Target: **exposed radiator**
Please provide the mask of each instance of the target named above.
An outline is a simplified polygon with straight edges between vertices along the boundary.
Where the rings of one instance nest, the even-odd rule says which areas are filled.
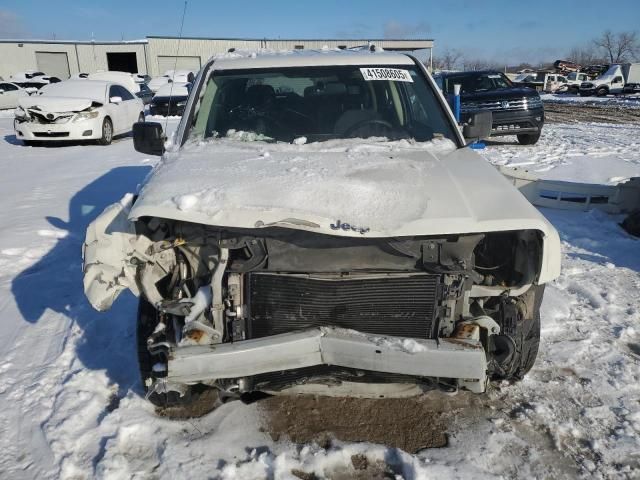
[[[318,326],[336,326],[374,334],[421,338],[431,338],[438,294],[439,276],[427,274],[410,275],[394,274],[383,277],[366,277],[342,279],[334,279],[278,274],[250,273],[248,277],[246,297],[249,310],[249,337],[256,338]]]

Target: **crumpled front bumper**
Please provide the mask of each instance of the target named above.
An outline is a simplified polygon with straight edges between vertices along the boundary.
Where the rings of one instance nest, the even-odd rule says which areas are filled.
[[[487,362],[484,349],[480,341],[475,339],[443,339],[433,340],[371,335],[340,328],[322,327],[231,343],[201,346],[184,346],[176,348],[170,355],[166,380],[173,383],[193,383],[221,379],[250,377],[259,374],[322,365],[331,365],[378,372],[392,373],[420,377],[458,378],[458,385],[476,393],[484,392],[487,379]]]

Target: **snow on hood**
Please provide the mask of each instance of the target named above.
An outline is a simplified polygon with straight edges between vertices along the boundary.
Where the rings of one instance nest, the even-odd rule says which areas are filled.
[[[52,97],[51,96],[30,96],[18,98],[19,104],[23,109],[36,107],[40,110],[50,112],[75,112],[84,110],[90,107],[93,103],[92,99],[80,98]]]
[[[75,79],[47,85],[42,88],[35,97],[60,97],[76,99],[78,98],[87,99],[101,103],[105,103],[107,88],[111,83],[99,80],[79,79]]]
[[[177,97],[184,97],[189,95],[189,83],[181,82],[174,82],[170,83],[166,83],[159,87],[156,93],[156,97],[170,97],[168,96]]]
[[[212,142],[204,145],[188,147],[177,155],[168,157],[150,181],[144,196],[153,196],[155,184],[160,186],[158,203],[184,211],[204,213],[213,220],[225,222],[228,211],[252,212],[255,218],[251,228],[269,212],[280,212],[279,219],[291,217],[304,220],[319,217],[333,221],[337,219],[367,228],[380,229],[385,226],[393,228],[422,215],[427,207],[428,199],[424,194],[424,178],[434,166],[425,153],[432,149],[451,152],[456,146],[446,139],[435,143],[410,145],[408,141],[355,146],[351,143],[274,146],[260,142],[260,146],[234,147],[232,142]]]
[[[394,142],[339,140],[306,145],[263,143],[221,139],[214,141],[188,144],[177,152],[168,153],[151,174],[132,210],[130,218],[153,216],[228,227],[253,228],[274,225],[345,236],[384,236],[421,235],[516,228],[522,228],[520,219],[536,219],[533,223],[539,227],[541,216],[493,167],[468,149],[459,150],[448,140],[420,143],[403,140]],[[501,221],[499,227],[478,224],[483,218]]]

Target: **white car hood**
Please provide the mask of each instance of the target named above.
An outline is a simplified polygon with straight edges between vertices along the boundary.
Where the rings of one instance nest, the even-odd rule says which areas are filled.
[[[453,234],[528,229],[540,230],[546,238],[541,282],[559,275],[560,250],[557,232],[520,192],[491,165],[470,149],[457,149],[448,139],[424,144],[405,141],[356,144],[352,141],[337,141],[306,145],[272,145],[260,142],[217,141],[186,146],[177,152],[169,152],[150,175],[131,211],[129,219],[151,216],[225,227],[248,228],[279,226],[325,234],[356,237],[392,237]]]
[[[76,112],[84,110],[88,108],[93,104],[93,100],[82,98],[74,98],[47,96],[41,96],[38,95],[21,98],[19,100],[19,104],[23,109],[36,107],[40,110],[50,112]]]

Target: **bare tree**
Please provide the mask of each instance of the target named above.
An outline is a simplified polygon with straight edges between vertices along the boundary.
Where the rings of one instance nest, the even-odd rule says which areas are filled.
[[[437,54],[434,56],[433,63],[434,68],[438,70],[452,70],[456,68],[459,62],[462,57],[462,52],[458,50],[454,49],[445,48],[441,54]]]
[[[607,30],[598,38],[593,43],[604,52],[610,63],[618,63],[627,61],[632,59],[640,48],[636,32],[621,32],[616,34],[609,30]]]
[[[596,50],[596,46],[592,43],[585,44],[587,45],[572,48],[566,56],[567,60],[583,66],[606,63],[608,62]]]
[[[466,70],[476,71],[479,70],[502,70],[504,67],[494,61],[488,61],[483,59],[475,58],[463,58],[463,69]]]

